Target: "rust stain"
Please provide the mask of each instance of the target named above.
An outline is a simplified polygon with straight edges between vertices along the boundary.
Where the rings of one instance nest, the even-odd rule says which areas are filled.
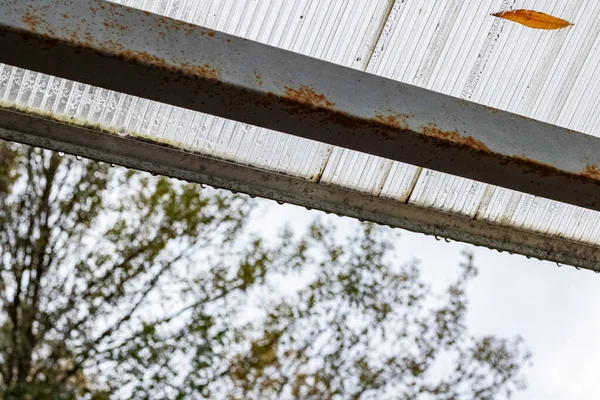
[[[119,8],[123,6],[118,4],[113,3],[109,3],[110,7],[112,8],[110,11],[113,15],[124,16],[126,15],[120,12],[119,13]]]
[[[107,28],[111,29],[116,29],[121,31],[122,32],[127,30],[129,28],[126,26],[110,20],[104,20],[106,21],[102,24]]]
[[[424,135],[431,137],[438,138],[443,140],[452,142],[457,144],[466,146],[475,150],[486,152],[490,152],[490,149],[481,141],[470,136],[463,136],[457,131],[444,131],[439,129],[436,124],[431,123],[421,128]]]
[[[108,40],[103,43],[102,48],[107,50],[111,53],[115,53],[122,58],[126,58],[125,54],[126,52],[124,47],[121,43],[113,41],[114,40]],[[93,36],[90,34],[91,35],[85,37],[89,38],[89,40],[93,40]],[[89,34],[87,31],[86,34]],[[132,53],[134,52],[129,52]]]
[[[86,31],[85,33],[84,31],[85,40],[89,43],[91,43],[93,40],[94,39],[92,34],[88,31]]]
[[[393,114],[387,115],[379,114],[373,119],[377,122],[394,127],[400,129],[408,129],[408,125],[407,120],[411,118],[411,116],[407,114]]]
[[[30,28],[32,31],[40,33],[40,31],[45,27],[46,35],[54,36],[54,32],[51,25],[39,16],[31,13],[27,10],[22,18],[23,24]]]
[[[39,16],[34,15],[28,11],[23,15],[22,22],[33,30],[35,31],[38,27],[39,26],[45,23]]]
[[[259,72],[255,71],[255,78],[257,81],[259,85],[260,86],[264,85],[263,84],[262,78]]]
[[[447,131],[440,129],[434,124],[428,124],[417,131],[411,130],[406,125],[406,121],[412,116],[401,114],[380,114],[369,120],[358,118],[342,111],[324,105],[325,99],[320,97],[318,93],[311,93],[310,98],[317,97],[317,104],[321,104],[320,108],[314,106],[314,101],[307,102],[304,95],[297,95],[298,90],[294,90],[295,96],[289,96],[281,97],[271,92],[265,97],[254,98],[254,104],[267,110],[282,103],[286,105],[287,112],[297,115],[302,113],[311,115],[317,120],[340,126],[349,131],[367,131],[380,136],[385,140],[396,141],[401,139],[402,135],[407,135],[408,142],[417,143],[414,141],[434,141],[434,147],[438,148],[441,153],[452,148],[476,154],[483,159],[495,159],[506,165],[512,165],[519,169],[523,174],[531,174],[545,176],[561,176],[571,180],[574,176],[559,170],[554,166],[545,164],[523,157],[507,157],[491,151],[484,142],[470,136],[463,136],[457,130]],[[588,177],[581,177],[587,180],[592,180]]]
[[[600,168],[594,164],[588,164],[584,170],[582,174],[584,176],[591,179],[598,181],[600,181]]]
[[[500,110],[496,108],[484,105],[483,105],[484,107],[493,113],[498,113]]]
[[[193,67],[192,71],[194,72],[194,75],[200,75],[206,78],[214,80],[220,80],[221,78],[221,74],[219,70],[212,67],[208,64],[203,64],[205,65]]]
[[[129,59],[135,60],[142,63],[146,64],[150,64],[164,67],[166,64],[164,58],[159,57],[145,52],[135,52],[127,50],[121,53],[122,57]]]
[[[495,13],[490,15],[512,21],[534,29],[553,30],[564,28],[575,25],[567,21],[544,13],[531,10],[525,10],[521,9]]]
[[[205,78],[210,80],[221,81],[221,71],[208,64],[200,65],[194,65],[174,59],[174,63],[168,62],[163,58],[146,52],[138,52],[125,49],[121,44],[113,41],[105,41],[102,46],[109,54],[115,54],[118,58],[142,64],[146,64],[164,70],[176,70],[178,74]]]
[[[221,81],[221,71],[207,63],[202,65],[195,65],[176,58],[169,61],[162,57],[157,56],[147,52],[143,52],[133,51],[126,48],[120,43],[112,40],[101,42],[101,47],[103,50],[99,52],[105,55],[112,55],[120,59],[136,63],[145,64],[159,69],[176,71],[177,75],[184,75],[203,78],[216,81]],[[80,43],[81,49],[85,49],[89,45],[84,41],[75,40]],[[94,40],[88,32],[83,32],[86,37],[87,41]]]
[[[332,109],[336,104],[327,99],[325,95],[317,92],[309,86],[304,85],[297,89],[285,86],[285,98],[292,101],[312,106],[312,107]]]
[[[178,70],[188,75],[197,76],[212,80],[219,81],[221,80],[221,71],[218,69],[213,67],[209,64],[199,65],[192,65],[186,62],[178,62],[179,65]],[[162,60],[162,64],[166,64],[164,60]]]
[[[173,20],[162,16],[153,15],[157,18],[154,21],[159,28],[163,28],[169,30],[171,29],[177,31],[185,31],[185,33],[189,35],[189,34],[193,33],[197,26],[193,24],[186,22],[177,20]],[[153,16],[151,12],[144,11],[144,14],[149,17]]]
[[[179,21],[175,21],[176,24],[184,29],[186,34],[189,35],[193,33],[197,27],[196,25],[186,22]]]

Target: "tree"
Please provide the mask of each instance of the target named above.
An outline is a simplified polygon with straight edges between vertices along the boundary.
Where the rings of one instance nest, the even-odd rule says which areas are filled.
[[[529,356],[520,338],[470,337],[464,324],[467,310],[466,285],[476,272],[471,255],[466,254],[455,282],[439,297],[421,281],[417,262],[398,263],[395,233],[364,222],[348,238],[340,238],[332,226],[315,220],[304,235],[285,228],[276,240],[268,240],[246,229],[256,202],[250,198],[183,182],[3,141],[0,145],[0,297],[0,390],[5,398],[220,398],[225,399],[262,398],[366,399],[370,398],[435,399],[497,398],[524,387],[522,367]]]

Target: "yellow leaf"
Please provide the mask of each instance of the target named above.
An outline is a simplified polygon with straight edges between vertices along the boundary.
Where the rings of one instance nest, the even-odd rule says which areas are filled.
[[[572,23],[556,17],[540,12],[529,10],[521,10],[517,10],[494,13],[493,16],[516,22],[531,28],[538,29],[552,30],[564,28],[573,25]]]

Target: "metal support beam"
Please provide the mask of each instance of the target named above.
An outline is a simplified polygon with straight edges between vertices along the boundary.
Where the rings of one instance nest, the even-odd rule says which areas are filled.
[[[600,252],[597,247],[574,242],[470,219],[465,217],[407,204],[362,193],[238,165],[167,147],[159,143],[154,143],[103,131],[96,127],[86,127],[20,111],[0,108],[0,138],[55,150],[164,175],[207,184],[218,187],[361,219],[432,235],[439,236],[487,247],[592,270],[600,271]]]
[[[496,185],[600,211],[600,139],[444,95],[164,17],[99,0],[0,0],[0,61],[9,64],[280,131],[295,135]]]

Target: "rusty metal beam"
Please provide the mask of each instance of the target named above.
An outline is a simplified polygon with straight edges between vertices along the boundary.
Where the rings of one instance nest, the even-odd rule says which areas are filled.
[[[23,110],[0,108],[0,138],[55,150],[164,175],[207,184],[231,190],[339,214],[432,235],[444,237],[477,245],[597,271],[600,271],[600,252],[597,247],[503,226],[399,202],[395,200],[376,197],[367,194],[234,164],[171,148],[160,143],[154,143],[131,136],[120,136],[93,126],[84,127],[73,122],[62,121],[29,113]]]
[[[0,61],[9,64],[280,131],[295,135],[496,185],[600,211],[600,139],[405,84],[175,20],[100,0],[0,0]]]

